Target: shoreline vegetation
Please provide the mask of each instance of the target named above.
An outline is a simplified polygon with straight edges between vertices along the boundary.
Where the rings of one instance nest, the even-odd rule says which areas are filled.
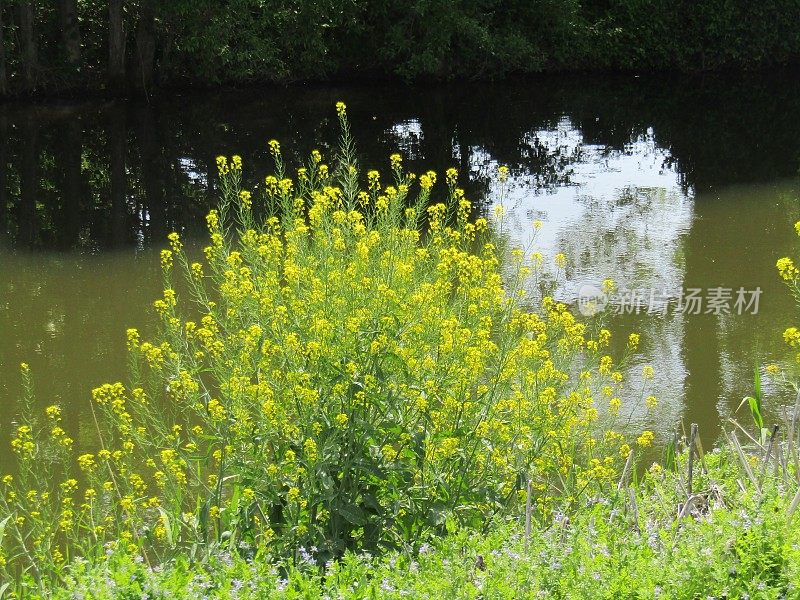
[[[546,262],[562,270],[568,257],[510,246],[503,234],[505,167],[497,167],[498,205],[489,217],[478,217],[458,184],[458,171],[409,173],[400,154],[389,157],[389,174],[360,170],[344,103],[335,106],[342,133],[339,148],[328,158],[313,150],[305,164],[290,172],[276,140],[267,144],[276,168],[255,190],[242,189],[242,158],[218,156],[220,206],[208,214],[209,245],[193,257],[175,232],[160,256],[165,290],[152,305],[161,326],[150,340],[129,328],[130,380],[102,385],[92,391],[93,441],[70,430],[57,405],[35,410],[35,374],[23,363],[24,409],[11,442],[17,469],[0,477],[0,598],[740,598],[793,598],[800,592],[798,403],[786,408],[786,422],[772,427],[763,421],[760,371],[756,369],[754,394],[745,402],[752,424],[731,422],[719,447],[704,451],[696,426],[667,443],[663,458],[651,464],[654,435],[628,426],[634,408],[652,409],[659,401],[648,392],[654,369],[646,365],[636,381],[626,381],[625,366],[638,350],[638,333],[614,345],[601,316],[583,322],[549,296]],[[778,272],[797,296],[800,272],[789,257],[777,261]],[[783,335],[789,347],[800,348],[800,334],[793,326]],[[790,384],[793,375],[771,366],[765,372]]]
[[[59,0],[47,5],[26,0],[0,2],[0,97],[43,95],[151,95],[160,88],[169,89],[386,79],[414,82],[486,80],[553,72],[635,72],[672,71],[701,72],[797,64],[800,53],[800,4],[797,0],[680,2],[656,0],[621,0],[617,2],[563,0],[452,2],[419,0],[401,4],[379,0],[355,0],[344,4],[301,1],[234,0],[224,3],[207,0]]]

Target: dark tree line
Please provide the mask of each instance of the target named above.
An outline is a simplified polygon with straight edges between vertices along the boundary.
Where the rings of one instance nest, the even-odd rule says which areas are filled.
[[[47,2],[32,0],[0,0],[0,95],[34,93],[38,91],[68,91],[88,89],[98,90],[105,89],[116,94],[132,91],[146,91],[152,83],[156,47],[155,2],[151,0],[54,0]]]
[[[0,0],[0,95],[92,90],[119,93],[149,93],[156,85],[197,86],[321,80],[346,77],[389,77],[409,80],[478,79],[560,70],[689,70],[757,66],[793,61],[800,55],[800,0],[495,0],[196,0]]]

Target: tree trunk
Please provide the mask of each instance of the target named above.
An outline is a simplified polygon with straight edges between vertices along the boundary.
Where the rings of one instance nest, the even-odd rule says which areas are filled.
[[[140,9],[136,38],[136,63],[134,87],[146,95],[152,86],[155,52],[156,48],[155,25],[155,13],[153,0],[141,0]]]
[[[118,93],[124,91],[125,79],[125,54],[126,38],[124,29],[123,10],[123,0],[109,0],[109,52],[108,75],[108,86],[111,91]]]
[[[8,229],[9,211],[7,179],[8,179],[8,148],[10,144],[8,137],[8,119],[3,107],[0,107],[0,240],[6,234]]]
[[[78,11],[77,0],[59,0],[59,14],[62,36],[64,54],[67,65],[74,71],[77,71],[80,66],[81,52],[81,40],[79,26]]]
[[[22,61],[23,85],[25,91],[33,91],[36,86],[37,56],[37,47],[35,33],[35,19],[33,2],[30,0],[22,0],[19,5],[19,20]]]
[[[108,127],[108,136],[110,164],[111,223],[108,230],[109,236],[106,244],[110,247],[118,247],[123,245],[126,240],[125,221],[126,213],[126,178],[127,132],[124,106],[111,106],[109,110]]]
[[[5,8],[3,0],[0,0],[0,97],[5,96],[7,93],[6,58],[5,53],[5,47],[3,26],[3,13]]]

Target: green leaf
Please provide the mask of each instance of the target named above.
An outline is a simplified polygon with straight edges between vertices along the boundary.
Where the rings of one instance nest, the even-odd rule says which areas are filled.
[[[671,440],[666,446],[664,452],[664,467],[666,470],[673,471],[675,470],[676,464],[675,441]]]
[[[429,518],[430,524],[438,527],[444,525],[446,522],[447,517],[449,513],[448,508],[446,505],[440,502],[436,502],[430,511]]]
[[[449,513],[445,520],[445,527],[448,534],[454,534],[458,529],[458,523],[455,517],[452,513]]]
[[[207,539],[209,532],[209,525],[210,509],[212,498],[208,498],[202,505],[199,511],[199,522],[200,530],[204,538]]]
[[[760,430],[760,440],[762,445],[766,444],[767,441],[770,436],[771,432],[768,428],[763,428],[763,426]]]
[[[752,417],[755,423],[759,429],[764,429],[764,424],[763,417],[761,413],[761,407],[760,402],[758,398],[751,396],[744,398],[748,403]]]
[[[354,525],[359,526],[363,526],[366,522],[366,518],[363,510],[354,504],[346,504],[338,506],[338,512],[345,520]]]
[[[5,534],[5,530],[8,522],[11,518],[11,515],[8,515],[6,518],[1,521],[0,522],[0,543],[1,545]]]
[[[755,397],[760,405],[762,400],[761,379],[761,372],[757,363],[754,368],[754,379]]]

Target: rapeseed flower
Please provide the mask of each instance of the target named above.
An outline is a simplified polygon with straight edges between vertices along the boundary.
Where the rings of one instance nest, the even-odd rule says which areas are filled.
[[[776,264],[780,276],[786,281],[791,281],[797,278],[799,271],[791,258],[787,257],[779,258]]]

